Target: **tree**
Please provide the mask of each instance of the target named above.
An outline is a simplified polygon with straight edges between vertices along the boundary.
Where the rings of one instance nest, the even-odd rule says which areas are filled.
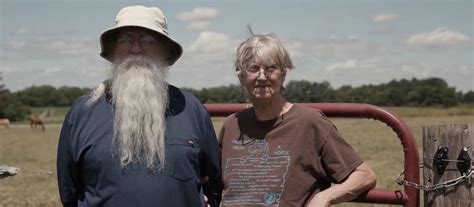
[[[20,103],[22,102],[17,101],[16,97],[12,95],[8,89],[4,86],[2,73],[0,73],[0,118],[7,118],[11,120],[12,121],[20,121],[24,119],[27,114],[31,113],[30,108],[22,104]]]
[[[474,91],[469,91],[463,95],[462,102],[465,103],[474,103]]]
[[[435,78],[419,79],[414,78],[410,79],[393,80],[387,83],[375,85],[370,84],[356,87],[350,86],[345,86],[335,89],[332,88],[329,82],[325,81],[319,83],[306,80],[293,81],[289,81],[285,86],[284,96],[291,102],[321,103],[322,102],[341,102],[368,103],[383,106],[441,106],[446,107],[455,106],[461,102],[468,103],[474,103],[474,92],[470,91],[465,94],[461,92],[456,92],[455,88],[451,87],[441,78]],[[29,87],[12,95],[3,85],[0,80],[0,116],[5,116],[5,110],[7,106],[11,107],[10,111],[15,111],[20,110],[22,104],[36,107],[55,106],[70,106],[78,97],[88,93],[90,88],[67,87],[65,86],[58,88],[47,85]],[[239,85],[231,84],[232,85],[207,88],[203,88],[199,90],[188,88],[186,90],[193,94],[203,103],[243,103],[248,102],[248,96],[243,88]],[[15,98],[20,104],[11,104]]]
[[[56,89],[52,86],[48,85],[43,85],[41,86],[32,86],[25,89],[17,93],[17,96],[21,102],[27,105],[34,107],[48,106],[52,106],[56,103],[51,103],[50,99],[52,94]]]
[[[223,86],[208,88],[204,88],[199,91],[194,89],[186,88],[185,89],[194,95],[203,103],[243,103],[248,102],[247,97],[243,89],[238,85],[232,84],[228,86]]]
[[[415,89],[407,93],[407,100],[409,105],[422,106],[442,106],[447,107],[456,106],[461,99],[456,92],[454,88],[448,86],[448,84],[443,80],[439,78],[430,78],[421,80],[415,85]]]
[[[21,102],[27,105],[35,107],[56,106],[68,106],[72,105],[75,100],[79,97],[88,93],[92,89],[86,88],[72,87],[68,87],[64,86],[57,89],[55,87],[48,85],[44,85],[40,86],[32,86],[25,89],[16,93],[16,95]]]
[[[311,102],[311,96],[313,92],[311,88],[312,83],[309,81],[305,80],[301,80],[299,81],[291,81],[286,85],[285,90],[285,96],[289,101],[294,102],[307,103]]]
[[[321,83],[306,81],[308,80],[302,80],[298,81],[291,81],[286,85],[285,89],[285,96],[289,101],[294,102],[309,103],[330,102],[335,99],[334,95],[334,91],[331,86],[329,82],[325,81]]]

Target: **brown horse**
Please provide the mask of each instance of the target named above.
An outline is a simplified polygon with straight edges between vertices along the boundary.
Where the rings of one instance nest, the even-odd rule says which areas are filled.
[[[5,118],[0,118],[0,125],[4,125],[6,127],[4,128],[9,128],[10,124],[10,123],[9,119]]]
[[[43,121],[41,117],[34,115],[33,114],[30,118],[30,127],[36,129],[36,128],[39,124],[42,128],[42,131],[45,131],[45,127]]]

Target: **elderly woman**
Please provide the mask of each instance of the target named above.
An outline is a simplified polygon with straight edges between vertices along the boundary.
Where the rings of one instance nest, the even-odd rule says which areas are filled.
[[[326,206],[354,199],[361,193],[374,187],[376,182],[375,175],[371,168],[360,158],[350,145],[346,143],[334,125],[318,110],[306,108],[290,103],[282,94],[284,80],[287,73],[294,68],[287,50],[279,39],[273,35],[253,35],[237,48],[235,67],[240,82],[247,92],[252,103],[252,107],[232,115],[227,118],[220,133],[219,139],[222,149],[222,168],[224,175],[224,181],[223,206],[260,206],[264,205],[275,206]]]

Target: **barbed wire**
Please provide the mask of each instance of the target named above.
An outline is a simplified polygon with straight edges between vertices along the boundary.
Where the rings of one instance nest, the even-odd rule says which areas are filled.
[[[438,159],[436,160],[451,162],[461,162],[465,163],[463,162],[467,162],[469,161],[458,160],[444,159]],[[431,159],[429,160],[433,160],[436,158],[430,157],[425,157],[425,156],[422,158]],[[474,163],[474,160],[473,160],[471,161],[470,162],[470,163]]]

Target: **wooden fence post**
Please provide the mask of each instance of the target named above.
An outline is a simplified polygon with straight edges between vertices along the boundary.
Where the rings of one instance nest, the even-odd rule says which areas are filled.
[[[451,124],[447,125],[437,125],[423,126],[423,185],[426,187],[437,185],[445,186],[434,190],[426,190],[423,192],[424,198],[424,206],[429,206],[442,207],[447,206],[474,207],[474,186],[470,179],[464,179],[455,185],[453,185],[453,182],[447,183],[447,181],[452,181],[463,176],[458,169],[457,161],[460,154],[463,149],[467,149],[467,152],[471,160],[471,167],[474,160],[473,152],[474,150],[474,130],[472,124]]]

